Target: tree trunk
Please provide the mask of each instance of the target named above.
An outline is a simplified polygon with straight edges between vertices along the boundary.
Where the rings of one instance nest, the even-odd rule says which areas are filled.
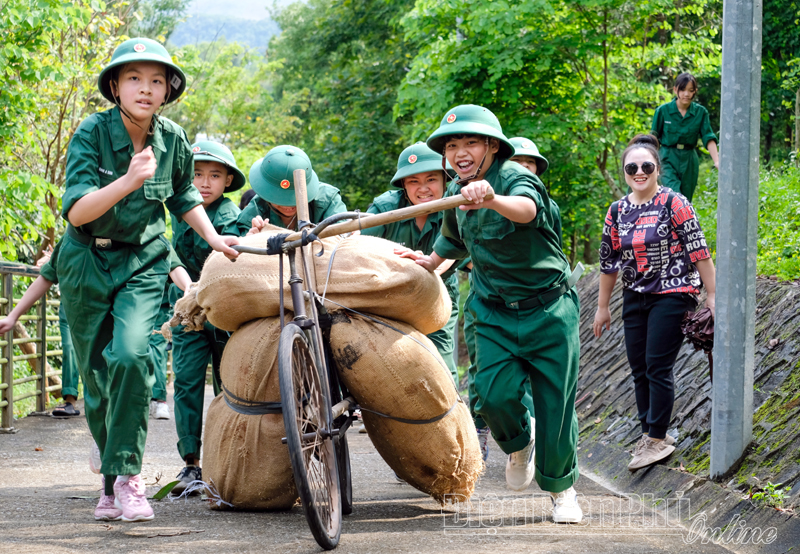
[[[17,322],[14,328],[14,334],[16,338],[20,338],[27,339],[31,338],[21,323]],[[35,343],[22,343],[19,346],[24,355],[35,354],[37,351]],[[61,379],[56,375],[48,376],[48,386],[61,385]],[[31,368],[31,370],[38,374],[39,372],[39,360],[35,359],[29,359],[28,362]],[[45,361],[46,372],[48,373],[53,371],[52,367]],[[50,393],[57,398],[61,398],[61,393],[60,390]]]

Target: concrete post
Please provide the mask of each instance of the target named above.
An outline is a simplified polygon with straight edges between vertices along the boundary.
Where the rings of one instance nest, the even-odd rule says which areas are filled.
[[[762,0],[724,0],[723,8],[721,129],[720,143],[721,153],[718,196],[716,319],[714,355],[715,363],[711,431],[710,474],[712,478],[722,476],[738,462],[752,438],[755,302],[760,128],[760,103],[762,22]]]

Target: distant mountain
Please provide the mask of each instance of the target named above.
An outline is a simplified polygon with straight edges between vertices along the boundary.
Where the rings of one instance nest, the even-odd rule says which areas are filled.
[[[189,16],[186,21],[180,24],[169,38],[169,42],[177,46],[213,41],[224,37],[228,42],[238,42],[261,50],[265,49],[271,37],[280,32],[279,25],[268,16],[258,20],[238,16],[238,10],[232,7],[226,11],[230,14],[237,14],[227,16],[209,14],[195,13],[194,5],[189,11]],[[266,10],[258,15],[266,15]]]

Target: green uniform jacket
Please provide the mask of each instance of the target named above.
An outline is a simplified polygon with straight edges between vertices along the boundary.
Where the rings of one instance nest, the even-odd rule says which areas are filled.
[[[673,147],[680,144],[692,147],[696,146],[698,139],[702,139],[702,143],[706,148],[710,141],[718,141],[712,129],[708,112],[704,107],[692,101],[685,116],[681,115],[674,98],[672,102],[657,107],[653,119],[651,132],[658,138],[662,146]]]
[[[533,199],[537,208],[537,218],[526,224],[516,224],[490,208],[465,211],[457,209],[449,210],[444,214],[441,235],[435,242],[434,251],[443,258],[462,259],[470,256],[474,265],[472,279],[474,293],[482,299],[500,303],[513,302],[533,297],[566,281],[570,275],[569,264],[560,247],[560,240],[554,229],[554,219],[547,190],[538,177],[514,162],[495,160],[484,177],[493,187],[495,194],[511,196],[523,196]],[[448,194],[452,195],[461,190],[454,181],[449,187]]]
[[[202,197],[193,185],[193,158],[190,145],[183,129],[166,118],[158,116],[153,135],[148,137],[146,145],[152,146],[158,167],[154,177],[145,181],[142,187],[130,193],[99,218],[80,227],[80,231],[87,235],[136,244],[146,244],[166,231],[164,203],[172,214],[179,216],[202,203]],[[93,114],[81,123],[70,142],[67,155],[66,189],[62,199],[62,215],[66,219],[71,208],[80,198],[104,187],[126,174],[134,151],[130,137],[124,126],[120,110],[116,107],[110,110]]]
[[[410,219],[363,230],[361,234],[380,237],[395,242],[413,250],[418,250],[427,255],[433,252],[434,244],[439,235],[443,217],[442,212],[428,215],[426,222],[422,230],[418,228],[414,219]],[[388,191],[374,199],[372,204],[367,208],[367,213],[376,214],[411,206],[411,202],[407,199],[405,191],[397,189]],[[448,277],[455,274],[455,264],[441,276],[447,285]]]
[[[213,250],[205,240],[186,222],[177,218],[173,214],[172,219],[172,226],[173,232],[172,243],[177,254],[193,282],[198,280],[204,263]],[[237,224],[237,219],[240,213],[238,206],[228,198],[221,196],[206,208],[207,215],[219,235],[238,235]]]
[[[345,212],[347,208],[341,198],[339,189],[329,184],[320,183],[316,198],[309,205],[309,212],[313,223],[317,223],[332,215]],[[268,219],[270,224],[280,227],[285,227],[278,213],[272,210],[268,202],[256,195],[240,214],[237,224],[239,236],[245,236],[252,226],[250,221],[259,214],[263,218]]]

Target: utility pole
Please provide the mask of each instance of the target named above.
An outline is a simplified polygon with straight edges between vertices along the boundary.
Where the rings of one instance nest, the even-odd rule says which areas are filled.
[[[712,478],[723,476],[739,461],[752,438],[754,347],[756,298],[755,289],[757,242],[760,121],[762,22],[762,0],[724,0],[723,4],[720,163],[718,197],[716,320],[714,355],[715,362],[711,432],[710,473]]]

